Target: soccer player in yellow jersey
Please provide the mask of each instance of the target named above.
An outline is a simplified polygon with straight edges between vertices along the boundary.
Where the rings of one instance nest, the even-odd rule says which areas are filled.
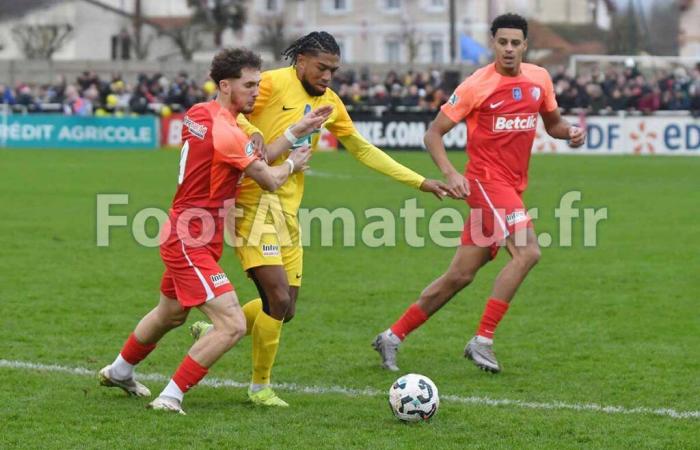
[[[269,406],[288,406],[270,387],[270,375],[279,343],[282,324],[292,319],[303,275],[303,258],[297,214],[304,191],[304,173],[290,174],[285,184],[273,193],[267,192],[250,178],[245,178],[241,184],[236,206],[243,214],[235,219],[236,251],[244,269],[255,283],[261,297],[242,306],[247,322],[247,332],[253,337],[253,374],[248,396],[253,403]],[[283,54],[293,63],[289,67],[263,72],[253,112],[247,115],[248,122],[262,134],[267,144],[284,135],[293,145],[291,151],[304,145],[315,147],[320,135],[294,136],[289,127],[306,113],[317,108],[330,105],[334,108],[324,127],[337,137],[351,155],[367,166],[409,186],[432,193],[440,199],[450,191],[442,182],[425,178],[400,164],[364,139],[356,129],[344,105],[338,96],[329,86],[340,62],[340,49],[333,36],[325,32],[313,32],[295,41]],[[277,153],[268,152],[266,156],[271,166],[284,164],[289,151]],[[192,326],[192,334],[197,337],[207,330],[208,324],[199,322]]]

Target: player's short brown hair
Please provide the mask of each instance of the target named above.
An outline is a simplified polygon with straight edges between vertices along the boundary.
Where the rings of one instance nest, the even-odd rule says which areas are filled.
[[[245,48],[225,48],[216,54],[212,61],[210,71],[210,76],[217,85],[221,80],[231,78],[240,78],[242,69],[249,68],[260,70],[262,65],[262,61],[259,55]]]

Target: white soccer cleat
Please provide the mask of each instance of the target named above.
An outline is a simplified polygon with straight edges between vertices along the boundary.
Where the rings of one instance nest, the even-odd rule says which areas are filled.
[[[501,372],[501,367],[496,359],[493,349],[493,343],[486,343],[479,339],[479,336],[474,336],[467,344],[464,350],[464,356],[473,361],[475,365],[486,372],[497,373]]]
[[[182,408],[180,403],[177,399],[170,397],[161,395],[154,400],[145,407],[149,409],[166,411],[180,414],[181,415],[187,415]]]
[[[382,361],[382,367],[390,371],[400,371],[396,361],[399,344],[392,342],[386,330],[375,337],[375,339],[372,343],[372,347],[380,354]]]
[[[108,365],[99,371],[98,376],[100,385],[107,387],[117,387],[123,389],[129,396],[144,397],[151,397],[151,391],[144,385],[136,381],[134,377],[124,380],[120,380],[113,378],[110,374],[111,365]]]

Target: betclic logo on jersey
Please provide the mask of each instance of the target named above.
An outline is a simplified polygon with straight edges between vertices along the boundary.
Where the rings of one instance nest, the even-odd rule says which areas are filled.
[[[508,132],[535,131],[537,124],[537,113],[523,113],[519,114],[497,114],[493,116],[493,123],[492,132]]]

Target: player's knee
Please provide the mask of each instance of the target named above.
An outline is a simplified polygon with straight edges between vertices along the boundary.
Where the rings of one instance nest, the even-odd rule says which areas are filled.
[[[237,314],[226,318],[226,319],[220,322],[219,327],[215,326],[214,328],[219,328],[220,335],[223,342],[228,348],[233,347],[246,333],[246,324],[244,314]]]
[[[456,272],[449,273],[447,277],[447,281],[450,287],[458,290],[463,288],[470,284],[473,280],[475,275],[473,272],[465,271],[460,271]]]
[[[537,246],[528,246],[517,254],[515,258],[516,262],[523,266],[524,268],[529,269],[536,265],[539,261],[541,257],[541,249]]]
[[[185,323],[187,318],[187,314],[182,314],[180,315],[175,315],[170,317],[169,320],[169,325],[171,328],[175,328],[179,327]]]

